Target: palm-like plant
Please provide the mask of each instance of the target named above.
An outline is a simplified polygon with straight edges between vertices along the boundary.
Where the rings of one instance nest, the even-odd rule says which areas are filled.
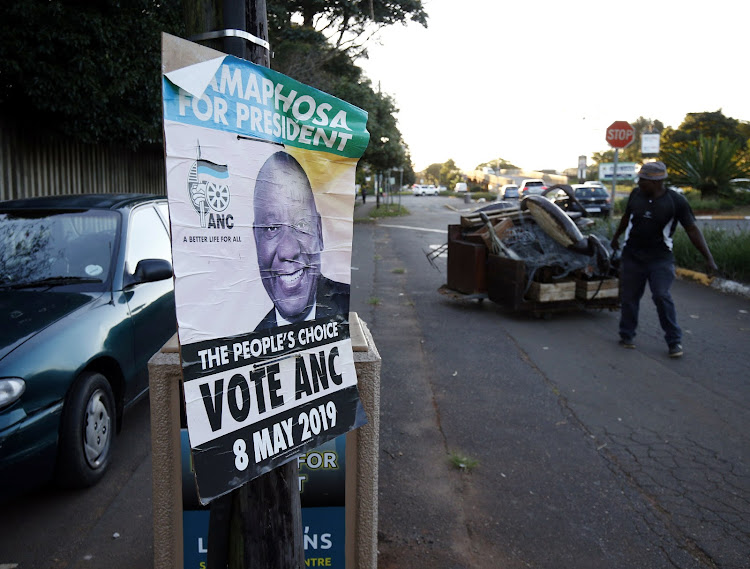
[[[670,181],[675,185],[692,187],[701,191],[701,198],[723,195],[730,195],[734,192],[730,185],[731,179],[750,177],[750,168],[743,156],[740,143],[718,137],[708,137],[700,136],[698,141],[686,144],[665,152],[662,157],[670,173]]]

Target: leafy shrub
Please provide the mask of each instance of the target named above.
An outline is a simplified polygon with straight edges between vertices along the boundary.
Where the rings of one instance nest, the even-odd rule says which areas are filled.
[[[703,228],[702,232],[721,274],[725,278],[741,282],[750,282],[750,262],[750,232],[746,230],[730,231],[720,228],[708,226]],[[680,227],[675,233],[673,249],[677,266],[703,272],[706,266],[703,257],[693,246],[684,230]]]
[[[706,242],[711,251],[722,277],[740,282],[750,283],[750,231],[744,230],[728,230],[716,227],[708,226],[701,229]],[[692,244],[683,228],[679,226],[673,238],[673,249],[676,265],[686,269],[704,272],[706,268],[705,260]],[[610,240],[620,220],[616,217],[612,219],[598,219],[589,232],[605,236]],[[624,247],[624,240],[622,236],[619,243]]]

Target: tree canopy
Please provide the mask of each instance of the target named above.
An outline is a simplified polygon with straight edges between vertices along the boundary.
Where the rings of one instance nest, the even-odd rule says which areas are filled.
[[[432,163],[420,173],[426,182],[452,189],[456,183],[462,181],[464,177],[452,158],[443,163]]]
[[[51,0],[44,2],[21,0],[6,0],[0,4],[0,111],[7,117],[23,116],[26,124],[42,125],[74,140],[90,143],[110,142],[132,147],[161,144],[160,34],[162,30],[180,35],[182,28],[180,3],[167,0],[101,0],[95,3],[72,0]]]
[[[478,164],[475,169],[480,170],[485,167],[489,167],[495,169],[517,169],[519,168],[515,165],[502,158],[497,158]]]
[[[92,3],[79,0],[52,0],[46,1],[6,0],[0,4],[0,112],[5,117],[23,116],[26,124],[34,124],[82,143],[108,142],[134,148],[162,145],[161,70],[161,31],[185,38],[187,21],[193,28],[206,18],[205,6],[217,8],[211,1],[167,0],[101,0]],[[339,39],[370,29],[412,20],[426,25],[426,17],[421,0],[370,0],[366,2],[342,2],[338,0],[267,0],[269,37],[275,56],[271,63],[273,69],[345,100],[368,111],[371,142],[361,162],[377,171],[403,167],[407,176],[412,174],[407,149],[397,125],[395,100],[375,89],[354,61],[364,51],[345,45],[330,34],[334,28]]]
[[[366,54],[366,42],[381,29],[386,26],[412,21],[427,27],[427,15],[420,0],[378,0],[356,1],[326,0],[276,0],[268,3],[274,5],[272,12],[276,19],[276,24],[289,27],[295,19],[300,20],[302,27],[320,32],[335,49],[347,53],[352,59]]]

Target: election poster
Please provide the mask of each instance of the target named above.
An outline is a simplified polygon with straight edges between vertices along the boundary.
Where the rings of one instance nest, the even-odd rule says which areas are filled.
[[[346,519],[346,434],[340,436],[296,458],[299,468],[299,480],[305,565],[309,567],[329,567],[335,569],[344,569],[346,565],[347,528]],[[187,433],[184,429],[181,434],[183,497],[183,551],[185,568],[200,569],[206,567],[208,547],[209,508],[200,506],[195,492],[195,483]]]
[[[162,84],[166,165],[178,329],[188,430],[200,500],[203,505],[282,464],[366,422],[359,398],[349,330],[349,302],[356,164],[369,143],[365,111],[276,72],[172,36],[163,35]]]

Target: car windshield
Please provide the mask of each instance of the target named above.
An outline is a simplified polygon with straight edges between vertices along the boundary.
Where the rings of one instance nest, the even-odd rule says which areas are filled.
[[[608,196],[607,192],[603,188],[597,187],[587,187],[583,188],[577,188],[575,191],[575,195],[577,198],[606,197]]]
[[[64,211],[0,210],[0,288],[15,288],[47,287],[86,284],[101,290],[100,285],[108,280],[118,232],[119,216],[115,211]]]

